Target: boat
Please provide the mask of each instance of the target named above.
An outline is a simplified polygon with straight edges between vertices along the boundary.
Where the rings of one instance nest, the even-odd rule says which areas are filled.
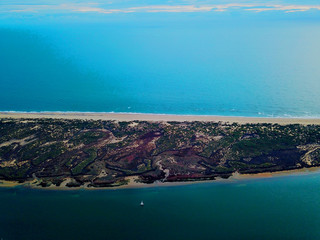
[[[142,201],[141,200],[140,206],[144,206],[144,202]]]

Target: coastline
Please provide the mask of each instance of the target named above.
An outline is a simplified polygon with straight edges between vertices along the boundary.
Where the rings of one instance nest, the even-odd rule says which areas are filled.
[[[284,125],[291,124],[299,124],[306,125],[311,124],[320,125],[320,118],[273,118],[245,117],[223,116],[188,115],[153,114],[127,113],[100,113],[78,112],[0,112],[0,118],[27,119],[38,119],[42,118],[62,119],[101,120],[128,121],[145,121],[158,122],[175,121],[179,122],[188,121],[221,122],[227,122],[231,123],[236,122],[240,124],[248,124],[267,123]],[[0,187],[12,187],[21,186],[39,189],[64,190],[77,190],[84,189],[88,190],[111,189],[121,189],[138,188],[186,185],[198,183],[230,182],[234,182],[252,179],[276,177],[291,175],[297,175],[306,174],[317,171],[320,171],[320,167],[313,167],[309,168],[304,168],[300,169],[271,172],[267,172],[254,174],[242,174],[236,173],[227,179],[221,179],[197,181],[173,182],[157,182],[150,184],[140,183],[135,181],[139,176],[135,176],[127,177],[128,184],[111,187],[87,187],[88,183],[79,187],[67,187],[65,182],[59,186],[52,185],[48,187],[44,187],[38,186],[39,182],[35,180],[28,181],[23,183],[19,183],[15,181],[8,181],[0,180]],[[66,183],[69,179],[65,179]]]
[[[300,176],[317,173],[320,173],[320,167],[312,167],[308,168],[303,168],[299,169],[289,170],[270,172],[259,173],[253,174],[245,174],[235,173],[230,177],[228,179],[218,178],[214,180],[192,181],[170,182],[155,182],[151,184],[136,182],[135,181],[139,176],[132,176],[125,178],[128,180],[128,184],[112,187],[88,187],[87,184],[79,187],[67,187],[66,184],[69,180],[68,178],[59,186],[52,185],[48,187],[44,187],[40,186],[36,180],[31,180],[23,183],[19,183],[16,181],[12,181],[0,180],[0,188],[14,188],[19,186],[33,189],[52,190],[60,191],[91,190],[108,190],[131,189],[160,187],[184,186],[194,184],[204,184],[211,183],[209,184],[222,183],[240,183],[243,181],[252,181],[260,179],[268,179],[278,177]]]
[[[250,117],[225,116],[207,115],[184,115],[162,114],[153,114],[131,113],[110,113],[88,112],[11,112],[0,112],[0,118],[13,118],[17,119],[22,118],[42,118],[65,119],[99,120],[131,121],[151,121],[155,122],[168,121],[175,121],[179,122],[188,121],[221,122],[227,122],[231,123],[235,122],[241,124],[246,124],[250,123],[254,124],[259,123],[266,123],[286,125],[289,124],[298,124],[307,125],[311,124],[320,125],[320,118],[294,118]]]

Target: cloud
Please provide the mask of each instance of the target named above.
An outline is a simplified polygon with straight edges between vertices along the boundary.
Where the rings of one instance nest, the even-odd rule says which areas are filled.
[[[314,9],[316,10],[320,10],[320,5],[269,5],[268,7],[268,5],[264,7],[257,7],[249,9],[247,9],[245,10],[252,11],[260,12],[269,11],[283,11],[288,13],[293,12],[297,12],[306,11]]]
[[[101,8],[85,7],[81,7],[79,8],[73,9],[73,11],[80,12],[94,12],[108,14],[115,13],[119,12],[118,13],[122,12],[120,13],[125,13],[134,12],[133,10],[117,9],[107,9]]]
[[[245,4],[239,3],[207,5],[198,5],[194,4],[184,5],[153,5],[133,7],[123,8],[111,8],[113,2],[109,2],[107,7],[98,3],[70,3],[60,4],[22,5],[24,4],[18,5],[0,5],[0,12],[13,12],[17,13],[22,12],[64,12],[97,13],[104,14],[121,13],[144,12],[149,13],[164,12],[173,13],[186,12],[184,13],[193,12],[223,12],[234,9],[248,11],[260,12],[273,11],[282,11],[287,13],[313,10],[320,10],[320,5],[300,5],[258,4]]]
[[[138,12],[205,12],[210,11],[214,8],[211,6],[204,6],[184,5],[173,6],[163,5],[156,5],[154,6],[137,7],[129,8],[132,10]]]

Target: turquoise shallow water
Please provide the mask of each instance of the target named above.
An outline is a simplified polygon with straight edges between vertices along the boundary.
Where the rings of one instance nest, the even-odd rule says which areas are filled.
[[[67,191],[58,191],[36,190],[21,188],[8,189],[0,188],[0,237],[4,239],[159,239],[296,239],[318,239],[320,235],[319,225],[320,221],[320,173],[313,173],[308,175],[298,176],[275,177],[271,179],[245,180],[234,183],[203,183],[185,186],[119,190]],[[141,199],[146,203],[144,207],[139,206]]]
[[[186,114],[204,114],[246,116],[289,117],[320,117],[320,80],[320,11],[316,10],[288,12],[282,10],[257,12],[239,8],[228,9],[224,12],[209,11],[181,12],[140,12],[109,14],[75,11],[61,0],[57,1],[56,11],[52,2],[44,1],[44,6],[37,7],[38,0],[29,1],[29,5],[15,5],[9,1],[4,1],[0,6],[0,61],[0,110],[17,111],[62,111],[123,112]],[[122,9],[127,7],[161,5],[189,5],[180,1],[161,3],[155,0],[149,3],[120,1],[110,5],[96,4],[96,7]],[[298,5],[317,5],[315,1],[274,1],[275,4]],[[230,1],[200,1],[195,6],[230,3]],[[63,10],[63,6],[71,8],[71,11]],[[75,1],[80,5],[84,1]]]

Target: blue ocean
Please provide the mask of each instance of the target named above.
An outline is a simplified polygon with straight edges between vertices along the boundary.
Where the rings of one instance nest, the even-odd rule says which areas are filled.
[[[21,1],[2,0],[0,6],[0,111],[71,111],[94,112],[121,112],[177,114],[271,117],[320,117],[320,8],[315,1],[275,1],[263,3],[239,1],[174,1],[125,1],[88,3],[84,1],[40,1],[35,0]]]

